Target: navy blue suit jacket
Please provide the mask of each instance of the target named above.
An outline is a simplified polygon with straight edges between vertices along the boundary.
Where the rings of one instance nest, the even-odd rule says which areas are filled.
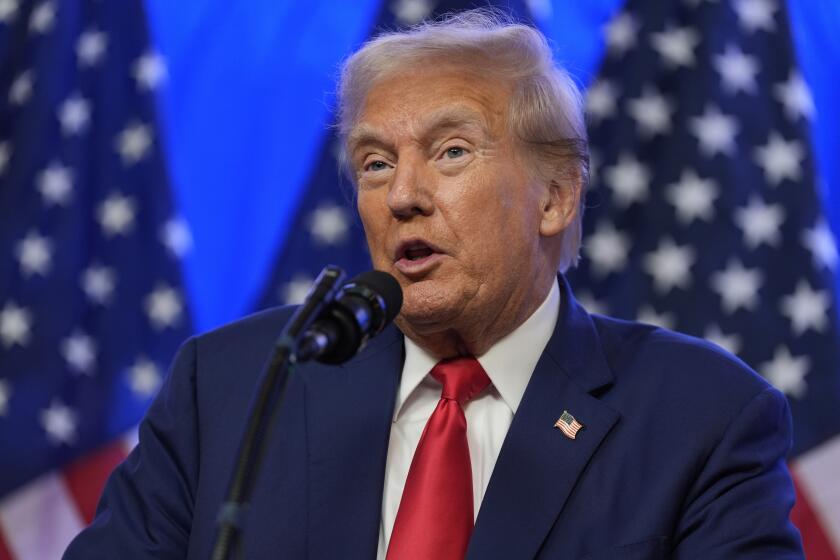
[[[704,342],[656,328],[588,314],[575,300],[561,277],[562,307],[556,329],[534,372],[507,435],[479,511],[468,554],[471,559],[802,558],[799,536],[787,517],[795,497],[784,461],[791,442],[790,417],[785,398],[733,357]],[[253,391],[262,365],[291,310],[268,311],[186,342],[168,379],[141,426],[139,446],[110,478],[93,524],[70,545],[65,559],[128,559],[208,558],[215,531],[215,518],[226,488]],[[343,367],[306,364],[293,373],[246,520],[243,558],[375,559],[387,446],[404,351],[402,334],[392,326]],[[585,425],[573,441],[552,425],[566,409]]]

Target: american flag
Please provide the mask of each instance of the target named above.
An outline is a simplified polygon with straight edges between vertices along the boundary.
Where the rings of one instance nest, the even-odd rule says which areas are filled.
[[[576,420],[574,416],[564,410],[560,418],[556,421],[555,426],[562,431],[564,435],[571,439],[576,439],[577,433],[584,427],[580,422]]]
[[[57,559],[72,536],[92,517],[104,479],[131,447],[131,432],[155,394],[177,345],[192,332],[181,286],[179,258],[189,248],[190,234],[171,205],[155,111],[155,92],[167,76],[164,61],[150,47],[142,1],[58,0],[0,1],[0,257],[0,558]]]
[[[587,93],[593,176],[586,212],[582,264],[570,277],[589,310],[657,324],[711,340],[736,354],[788,396],[794,419],[794,445],[790,463],[799,494],[794,519],[804,534],[808,558],[836,558],[840,549],[840,494],[836,480],[840,463],[840,335],[833,276],[838,264],[838,250],[820,209],[819,195],[808,137],[815,106],[795,62],[785,3],[778,0],[688,1],[630,0],[605,29],[607,51],[599,76]]]

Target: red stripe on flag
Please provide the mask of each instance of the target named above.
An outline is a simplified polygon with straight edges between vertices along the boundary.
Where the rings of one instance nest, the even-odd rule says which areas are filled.
[[[802,486],[798,484],[796,474],[792,472],[793,480],[797,497],[794,507],[791,513],[791,520],[801,532],[805,556],[809,560],[840,560],[829,541],[821,525],[818,517],[810,506],[807,494],[804,491]]]
[[[1,529],[0,532],[0,560],[13,560],[13,556],[7,546]]]
[[[65,484],[69,491],[77,508],[86,524],[90,523],[94,516],[96,507],[108,477],[115,467],[124,460],[127,455],[121,438],[99,450],[76,461],[64,469],[62,474]]]

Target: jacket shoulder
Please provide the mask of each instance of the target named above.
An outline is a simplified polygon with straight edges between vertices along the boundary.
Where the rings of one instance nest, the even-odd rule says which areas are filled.
[[[656,385],[663,394],[691,396],[698,400],[706,400],[718,407],[727,401],[737,406],[750,400],[758,394],[770,389],[771,385],[740,359],[724,349],[706,340],[651,325],[596,315],[592,315],[593,322],[598,332],[607,361],[616,379],[616,384],[629,383],[640,385]]]
[[[295,306],[283,306],[260,311],[201,334],[194,336],[197,353],[201,355],[229,354],[232,352],[237,355],[256,353],[263,357],[267,356],[273,344],[279,336],[286,323],[291,317],[296,308]]]

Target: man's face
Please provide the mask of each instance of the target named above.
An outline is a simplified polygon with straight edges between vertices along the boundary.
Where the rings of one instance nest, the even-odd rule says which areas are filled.
[[[454,66],[400,73],[378,83],[370,92],[349,138],[350,157],[358,185],[358,206],[375,268],[389,272],[399,281],[404,293],[404,304],[398,322],[403,330],[425,335],[471,320],[492,322],[507,317],[506,307],[531,305],[536,273],[544,273],[545,260],[540,250],[540,231],[546,188],[534,179],[505,122],[509,93],[505,87]]]

